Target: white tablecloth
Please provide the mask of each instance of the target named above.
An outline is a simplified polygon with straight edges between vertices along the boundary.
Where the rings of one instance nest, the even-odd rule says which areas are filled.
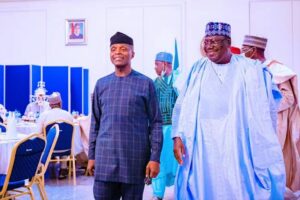
[[[89,116],[82,116],[77,119],[80,127],[81,139],[84,151],[87,156],[88,154],[89,138],[90,129],[91,119],[91,115],[87,115]]]
[[[76,155],[84,151],[84,149],[81,137],[81,132],[80,127],[78,123],[74,123],[74,154]],[[28,122],[21,122],[16,125],[17,132],[22,133],[28,135],[32,133],[37,133],[37,125],[36,123]]]
[[[13,149],[14,144],[15,144],[23,138],[31,134],[32,133],[36,133],[37,124],[33,123],[29,123],[25,122],[26,123],[18,123],[17,126],[17,131],[20,133],[16,139],[7,139],[7,138],[5,133],[1,133],[0,136],[0,174],[6,174],[10,159],[12,149]],[[78,123],[75,123],[74,126],[75,131],[74,132],[74,154],[76,155],[84,151],[83,142],[82,144],[81,136],[81,132],[80,127]]]
[[[79,125],[78,122],[74,121],[74,154],[76,155],[84,151],[84,148],[81,136],[81,130]],[[19,122],[18,124],[17,122],[16,128],[17,132],[28,135],[32,133],[37,133],[37,129],[38,129],[37,123],[29,122]]]
[[[7,139],[6,134],[3,134],[3,132],[0,136],[0,174],[6,174],[9,164],[12,150],[14,145],[23,138],[25,138],[27,135],[22,134],[18,134],[16,139]]]
[[[29,134],[33,133],[37,133],[37,124],[32,122],[19,122],[18,124],[17,122],[16,128],[17,132],[29,135]]]
[[[80,127],[78,123],[75,123],[74,126],[74,154],[76,155],[84,151],[83,142],[82,144],[81,136],[81,132]]]

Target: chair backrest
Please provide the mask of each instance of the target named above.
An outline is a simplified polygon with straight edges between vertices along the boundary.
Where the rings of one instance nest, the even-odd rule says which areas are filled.
[[[45,130],[46,134],[53,125],[57,124],[59,128],[59,136],[56,144],[54,150],[54,155],[60,154],[61,155],[70,155],[71,151],[72,151],[74,126],[73,125],[72,123],[66,121],[60,120],[59,121],[55,121],[50,123],[46,125]]]
[[[52,154],[55,146],[57,142],[59,135],[59,128],[57,124],[53,126],[52,126],[47,133],[46,140],[47,141],[46,144],[45,150],[42,156],[41,162],[44,166],[45,170],[47,169]]]
[[[16,182],[20,181],[31,180],[35,175],[43,153],[46,143],[45,139],[39,134],[33,134],[17,142],[14,146],[11,155],[10,162],[8,170],[4,184],[2,190],[6,190],[9,182]]]
[[[0,122],[0,126],[1,132],[6,132],[7,129],[5,124],[1,123]]]

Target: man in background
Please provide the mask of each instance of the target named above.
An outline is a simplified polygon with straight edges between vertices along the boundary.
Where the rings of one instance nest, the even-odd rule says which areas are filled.
[[[46,92],[44,88],[42,87],[38,87],[35,91],[35,97],[34,101],[28,104],[25,111],[24,115],[27,116],[29,116],[34,115],[32,116],[38,118],[40,114],[44,112],[45,111],[50,109],[49,103],[46,100]]]
[[[155,80],[154,83],[159,104],[162,116],[163,124],[163,145],[160,160],[160,172],[157,177],[152,180],[153,200],[162,200],[164,196],[166,186],[170,186],[174,185],[174,181],[176,173],[177,167],[177,163],[173,153],[173,143],[171,135],[172,129],[172,112],[178,95],[173,85],[176,77],[173,73],[172,64],[173,58],[172,54],[165,52],[161,52],[156,55],[155,62],[155,70],[158,76]]]
[[[55,121],[60,120],[66,121],[70,123],[73,123],[73,119],[72,115],[68,112],[62,109],[62,101],[61,96],[59,92],[53,92],[49,97],[48,99],[51,109],[42,113],[38,120],[37,125],[38,123],[38,132],[42,134],[47,124],[48,124]],[[59,175],[59,179],[64,179],[66,178],[68,174],[67,163],[66,161],[62,161],[60,165]],[[65,159],[65,156],[61,157]]]
[[[278,87],[282,95],[282,99],[278,108],[277,134],[283,153],[285,163],[286,175],[286,185],[288,189],[286,193],[287,198],[290,194],[292,198],[294,193],[300,190],[300,120],[300,114],[298,100],[297,77],[296,73],[283,64],[275,60],[267,60],[265,56],[265,51],[267,43],[267,38],[249,35],[245,35],[243,43],[242,50],[246,57],[259,61],[266,65],[273,76],[273,81]],[[297,197],[300,197],[299,193]]]
[[[153,81],[149,78],[136,71],[131,68],[131,61],[135,54],[134,52],[133,39],[125,34],[118,32],[110,38],[110,57],[111,61],[115,67],[114,73],[102,78],[97,81],[93,95],[91,129],[90,134],[88,171],[93,174],[95,168],[94,195],[95,200],[106,199],[114,200],[122,198],[124,200],[143,200],[144,180],[145,176],[148,179],[155,178],[159,172],[159,166],[162,143],[162,122],[161,115]]]
[[[228,23],[216,22],[211,22],[206,25],[204,44],[204,50],[207,57],[201,59],[194,64],[180,93],[174,108],[172,122],[175,157],[180,165],[175,182],[175,199],[179,200],[184,199],[188,200],[201,199],[227,200],[238,199],[283,199],[285,187],[285,172],[281,149],[273,127],[270,112],[269,101],[267,93],[268,89],[264,79],[263,68],[260,62],[256,62],[239,55],[232,54],[230,50],[231,42],[231,27]]]

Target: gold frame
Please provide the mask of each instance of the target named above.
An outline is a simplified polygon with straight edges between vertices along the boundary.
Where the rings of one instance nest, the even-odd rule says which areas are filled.
[[[76,45],[86,45],[87,43],[87,20],[85,19],[66,19],[65,30],[65,43],[67,46]],[[77,35],[73,35],[76,38],[72,38],[73,31],[73,27],[71,29],[71,26],[75,26],[78,24],[80,28],[80,36],[78,37],[75,36]]]

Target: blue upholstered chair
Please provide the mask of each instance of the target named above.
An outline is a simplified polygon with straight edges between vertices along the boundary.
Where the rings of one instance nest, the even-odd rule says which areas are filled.
[[[11,155],[10,162],[7,174],[0,174],[0,199],[3,200],[10,199],[14,199],[14,198],[22,195],[29,194],[32,200],[34,199],[32,189],[33,180],[38,168],[46,143],[45,139],[39,134],[33,134],[17,142],[14,146]]]
[[[69,161],[69,179],[71,176],[71,172],[73,172],[73,184],[76,185],[76,175],[75,160],[73,144],[74,144],[74,127],[73,123],[61,120],[59,120],[50,123],[46,125],[44,132],[45,133],[47,133],[50,128],[54,125],[57,124],[59,127],[59,136],[51,158],[50,162],[54,162]],[[60,158],[63,156],[67,156],[67,158],[66,159]]]
[[[47,133],[46,140],[47,141],[44,153],[43,153],[39,168],[36,175],[34,179],[34,183],[36,183],[38,187],[41,197],[44,200],[48,200],[45,189],[44,176],[49,164],[53,151],[58,139],[59,135],[59,129],[58,125],[53,125],[55,126],[51,127]]]
[[[1,132],[6,132],[7,129],[5,124],[1,123],[0,122],[0,126]]]

